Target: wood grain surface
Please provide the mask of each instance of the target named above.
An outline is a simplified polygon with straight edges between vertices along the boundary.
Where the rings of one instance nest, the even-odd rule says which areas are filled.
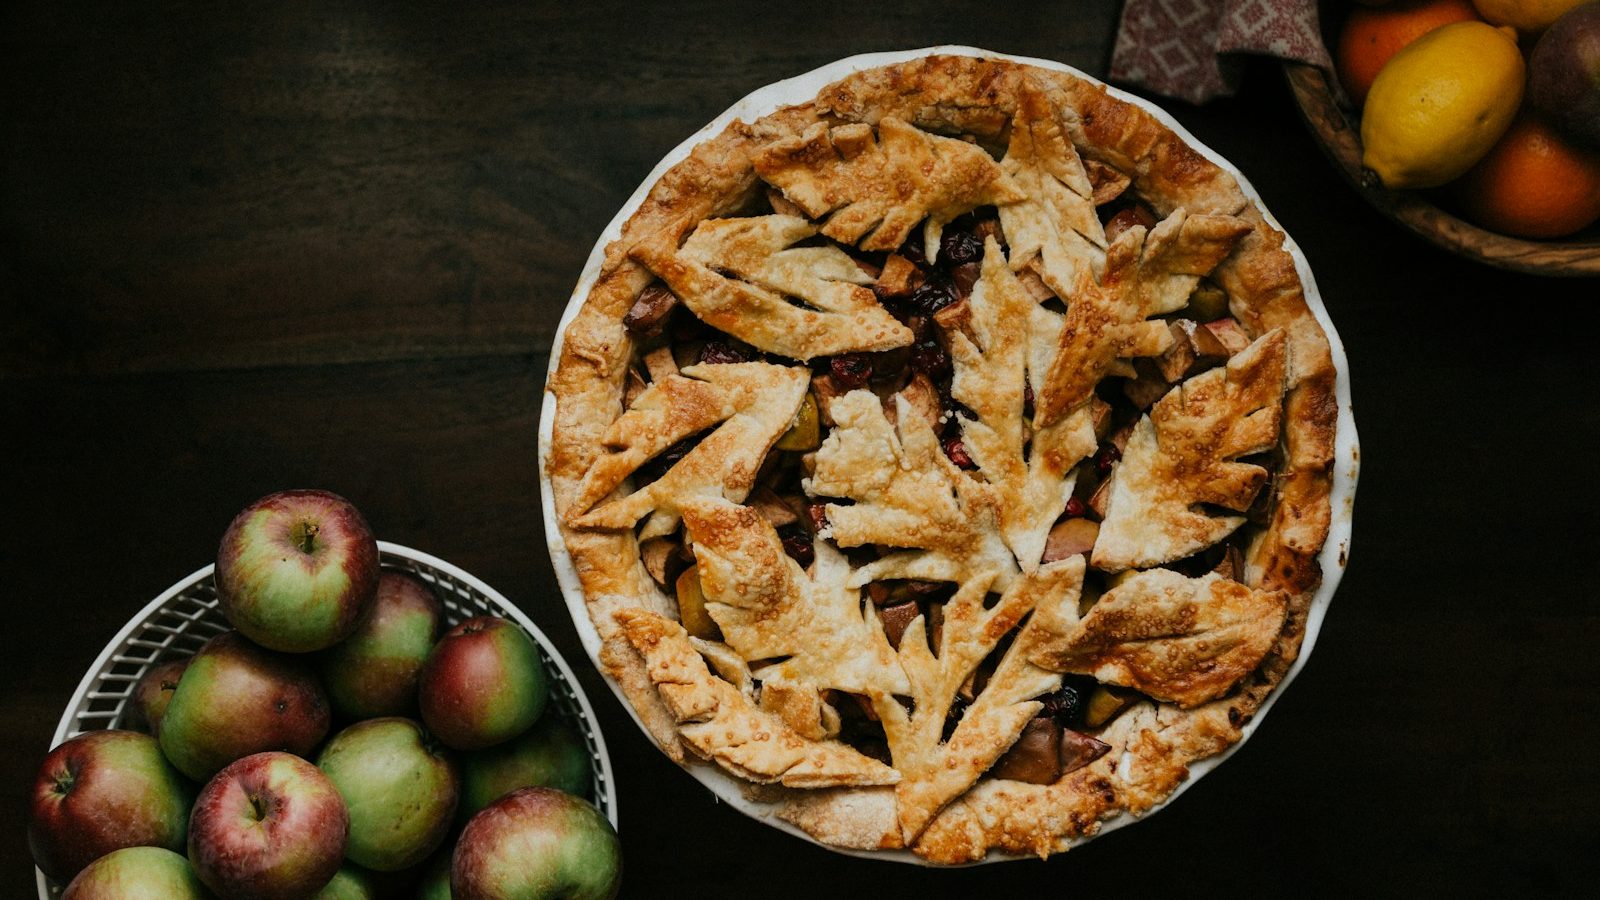
[[[1600,553],[1599,490],[1588,468],[1600,439],[1594,387],[1600,282],[1544,279],[1477,266],[1423,242],[1368,207],[1327,162],[1301,124],[1275,63],[1252,61],[1240,96],[1199,108],[1165,104],[1197,137],[1240,166],[1306,253],[1348,350],[1364,457],[1351,564],[1311,660],[1246,747],[1159,815],[1058,858],[942,872],[850,859],[798,842],[716,803],[639,733],[580,652],[543,547],[535,456],[536,421],[553,328],[597,233],[663,153],[750,90],[853,53],[958,42],[1106,70],[1118,2],[1052,4],[674,3],[277,4],[271,13],[220,4],[10,3],[0,15],[0,325],[0,596],[3,600],[0,771],[0,878],[5,896],[28,897],[32,878],[21,826],[29,783],[65,701],[100,647],[138,606],[213,557],[220,532],[236,509],[274,488],[321,485],[352,497],[381,535],[463,565],[513,599],[557,642],[598,708],[617,770],[628,897],[1316,895],[1337,890],[1382,895],[1581,895],[1600,880],[1600,772],[1591,764],[1600,741],[1600,620],[1591,570]]]

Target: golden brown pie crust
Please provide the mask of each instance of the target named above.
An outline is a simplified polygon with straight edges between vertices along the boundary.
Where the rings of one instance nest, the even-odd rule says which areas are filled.
[[[1146,701],[1119,717],[1100,736],[1113,750],[1050,786],[984,779],[942,809],[909,849],[933,863],[975,861],[991,851],[1044,855],[1062,850],[1116,812],[1140,813],[1164,799],[1188,776],[1188,764],[1226,749],[1291,666],[1300,649],[1311,597],[1321,578],[1317,557],[1328,534],[1336,415],[1335,376],[1328,340],[1309,309],[1283,234],[1272,227],[1231,177],[1143,109],[1110,96],[1104,88],[1070,74],[1003,60],[936,55],[856,73],[823,89],[813,101],[779,110],[752,123],[735,122],[662,175],[606,252],[597,281],[567,329],[548,388],[557,401],[547,464],[556,512],[564,521],[582,492],[585,473],[606,450],[603,438],[622,412],[623,392],[634,345],[621,320],[640,291],[656,277],[634,256],[651,252],[646,241],[687,237],[701,222],[734,214],[765,189],[753,162],[777,141],[796,148],[827,130],[895,117],[933,134],[968,137],[998,156],[1003,155],[1019,103],[1034,93],[1046,95],[1065,113],[1065,130],[1085,165],[1119,172],[1160,217],[1181,209],[1191,216],[1237,216],[1250,229],[1210,275],[1229,295],[1231,313],[1253,338],[1280,328],[1289,345],[1277,506],[1247,554],[1243,582],[1286,599],[1282,626],[1262,662],[1230,695],[1190,708]],[[685,766],[728,742],[697,725],[698,748],[679,731],[687,708],[698,702],[701,725],[740,703],[741,691],[718,678],[714,687],[697,679],[706,666],[697,659],[693,689],[674,684],[669,651],[656,647],[676,608],[645,571],[633,532],[580,530],[560,527],[602,645],[601,662],[665,752]],[[805,768],[752,779],[751,794],[774,804],[777,814],[826,844],[857,849],[902,848],[892,777],[882,772],[829,773],[828,760],[796,752]],[[777,722],[777,713],[751,708]],[[845,787],[788,787],[797,783]]]

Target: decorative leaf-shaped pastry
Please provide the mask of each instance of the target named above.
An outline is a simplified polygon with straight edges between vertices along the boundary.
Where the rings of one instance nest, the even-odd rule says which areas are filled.
[[[749,492],[762,460],[772,444],[789,428],[805,396],[811,378],[807,369],[760,363],[693,365],[650,385],[606,431],[602,443],[609,449],[592,462],[564,519],[570,528],[628,529],[647,514],[652,515],[640,535],[640,541],[671,533],[677,526],[679,504],[696,495],[713,495],[740,503]],[[626,496],[591,509],[649,460],[675,444],[721,424],[658,479]]]
[[[752,673],[763,682],[763,700],[773,689],[806,689],[812,698],[821,690],[836,689],[858,694],[907,694],[909,689],[871,603],[863,603],[859,589],[845,586],[851,569],[843,556],[824,541],[814,542],[816,558],[809,574],[786,554],[773,526],[755,510],[708,497],[683,504],[684,525],[693,546],[708,612],[721,629],[727,644],[746,660],[784,659]],[[811,704],[784,704],[785,720],[802,734],[814,731],[817,710]]]
[[[953,331],[948,338],[955,372],[951,395],[976,414],[976,419],[962,417],[963,443],[994,497],[1003,535],[1025,572],[1038,565],[1050,525],[1059,517],[1074,491],[1073,467],[1096,448],[1096,439],[1087,408],[1079,408],[1071,416],[1033,433],[1025,454],[1024,389],[1033,327],[1044,329],[1047,342],[1055,338],[1054,314],[1039,309],[1011,272],[995,240],[987,241],[981,275],[968,300],[969,307],[965,331]]]
[[[857,586],[879,579],[918,579],[936,581],[994,580],[1003,587],[1016,574],[1015,562],[1000,533],[992,496],[977,482],[967,477],[946,457],[929,423],[900,395],[896,395],[897,423],[890,424],[876,395],[860,389],[834,399],[830,410],[837,426],[816,453],[814,475],[801,483],[811,496],[847,498],[857,501],[849,506],[830,502],[825,509],[830,530],[824,534],[844,548],[874,544],[894,548],[912,548],[884,556],[856,571],[848,583]]]
[[[1278,441],[1287,363],[1287,338],[1280,329],[1265,334],[1222,366],[1194,376],[1164,396],[1135,427],[1109,485],[1105,515],[1092,556],[1092,565],[1107,571],[1146,568],[1186,557],[1223,539],[1245,521],[1240,515],[1212,515],[1207,506],[1244,512],[1268,478],[1267,469],[1235,459],[1271,448]]]
[[[1080,279],[1098,277],[1104,265],[1107,239],[1096,211],[1091,180],[1068,136],[1061,112],[1048,95],[1030,80],[1021,91],[1011,133],[1009,147],[1001,165],[1027,196],[1023,201],[999,207],[999,217],[1009,244],[1009,263],[1014,272],[1035,263],[1042,279],[1059,297],[1068,297]]]
[[[790,787],[808,788],[894,784],[900,777],[895,770],[838,741],[806,739],[788,727],[778,717],[755,706],[736,686],[711,673],[680,624],[641,608],[624,608],[613,614],[625,637],[644,659],[647,675],[678,724],[681,737],[690,748],[739,776],[758,783],[780,783]]]
[[[601,646],[599,661],[670,756],[734,778],[765,812],[841,849],[911,852],[938,864],[973,862],[990,853],[1053,855],[1079,843],[1114,816],[1142,813],[1172,794],[1196,763],[1234,743],[1283,677],[1304,633],[1329,524],[1339,379],[1285,239],[1224,170],[1149,113],[1069,74],[962,54],[939,54],[848,75],[807,101],[721,130],[665,171],[611,244],[586,301],[567,324],[551,387],[555,412],[544,472]],[[696,359],[749,359],[759,362],[679,367]]]
[[[958,583],[956,594],[943,607],[939,655],[932,654],[923,617],[913,618],[899,642],[899,660],[909,683],[912,713],[884,690],[870,692],[902,777],[897,806],[904,839],[909,843],[947,802],[971,786],[1010,745],[1041,706],[1032,699],[1059,686],[1059,673],[1043,672],[1025,661],[1041,634],[1060,635],[1074,620],[1084,560],[1074,556],[1021,576],[1001,535],[997,507],[1024,494],[1030,473],[1022,458],[1021,390],[1023,349],[1016,334],[1007,335],[1000,318],[1008,303],[1028,302],[991,243],[985,291],[995,291],[995,306],[978,294],[972,324],[984,348],[961,335],[968,391],[975,400],[992,399],[990,417],[967,423],[983,436],[996,469],[1015,476],[1010,483],[990,485],[963,474],[943,453],[927,421],[897,395],[897,426],[891,426],[874,394],[856,390],[834,401],[836,428],[817,453],[815,475],[804,485],[811,494],[855,499],[854,505],[828,504],[831,537],[842,546],[877,545],[902,548],[858,569],[847,583],[906,578]],[[1032,611],[1029,624],[948,743],[940,738],[956,692],[1004,636]],[[1002,383],[1010,386],[1014,410],[998,395]],[[991,591],[1004,593],[991,609],[983,603]]]
[[[878,304],[869,285],[873,279],[847,254],[836,247],[792,247],[817,233],[817,228],[798,216],[770,215],[746,218],[708,220],[700,224],[680,249],[670,244],[671,231],[634,248],[633,256],[663,280],[702,321],[763,351],[804,360],[847,352],[886,350],[910,344],[913,334]],[[804,301],[809,307],[792,304],[789,297]]]
[[[1167,349],[1172,340],[1167,323],[1147,321],[1152,317],[1181,309],[1200,278],[1216,267],[1250,229],[1249,223],[1234,216],[1190,215],[1180,208],[1147,232],[1141,225],[1127,229],[1107,249],[1103,275],[1098,282],[1080,269],[1065,297],[1068,307],[1057,349],[1036,402],[1037,424],[1050,425],[1087,401],[1102,378],[1117,372],[1125,359],[1156,355]],[[1049,274],[1046,257],[1046,282],[1062,279],[1062,273]]]
[[[1134,688],[1150,696],[1191,708],[1223,695],[1242,677],[1254,670],[1276,639],[1285,619],[1286,599],[1281,593],[1258,590],[1212,573],[1194,580],[1163,568],[1134,574],[1100,598],[1085,617],[1061,640],[1041,643],[1032,649],[1029,660],[1045,669],[1090,674],[1103,682]]]
[[[903,776],[896,789],[898,817],[904,839],[909,845],[948,802],[967,790],[1015,742],[1022,729],[1043,707],[1034,699],[1060,687],[1060,670],[1046,670],[1030,661],[1041,649],[1063,641],[1075,623],[1084,566],[1081,555],[1042,566],[1033,573],[1014,579],[991,609],[983,605],[992,585],[980,578],[965,582],[944,608],[937,657],[930,649],[923,617],[912,620],[900,642],[899,657],[911,687],[912,711],[891,698],[874,696],[874,705],[882,721],[896,768]],[[1006,634],[1013,632],[1026,616],[1027,622],[949,738],[940,740],[955,694]]]
[[[917,224],[925,219],[925,253],[930,261],[936,258],[943,224],[980,205],[1004,205],[1024,197],[1016,184],[985,151],[973,144],[927,133],[898,118],[886,115],[878,122],[876,140],[871,126],[860,122],[830,128],[820,122],[798,137],[773,143],[752,156],[757,174],[813,219],[828,217],[821,231],[829,237],[872,251],[891,251],[899,247]]]

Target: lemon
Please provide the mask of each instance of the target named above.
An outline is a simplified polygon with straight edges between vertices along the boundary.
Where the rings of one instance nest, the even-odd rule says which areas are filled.
[[[1481,17],[1491,24],[1510,26],[1520,31],[1529,33],[1541,31],[1569,10],[1591,0],[1472,0]]]
[[[1406,189],[1435,187],[1458,177],[1485,155],[1509,126],[1521,102],[1525,80],[1525,66],[1511,29],[1499,29],[1481,22],[1458,22],[1436,29],[1399,51],[1379,72],[1367,97],[1361,128],[1364,147],[1363,165],[1375,173],[1387,188]]]

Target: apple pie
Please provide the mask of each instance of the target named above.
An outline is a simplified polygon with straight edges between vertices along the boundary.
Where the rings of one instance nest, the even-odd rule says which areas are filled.
[[[1230,746],[1297,656],[1329,526],[1336,370],[1283,238],[1233,179],[1149,113],[1072,74],[997,59],[935,55],[846,76],[808,102],[728,126],[660,177],[609,248],[597,280],[566,329],[549,387],[556,404],[546,467],[563,538],[602,644],[601,662],[664,751],[683,765],[714,765],[818,841],[849,849],[909,850],[936,864],[975,861],[990,852],[1048,855],[1097,830],[1110,815],[1147,811],[1186,779],[1189,764]]]

